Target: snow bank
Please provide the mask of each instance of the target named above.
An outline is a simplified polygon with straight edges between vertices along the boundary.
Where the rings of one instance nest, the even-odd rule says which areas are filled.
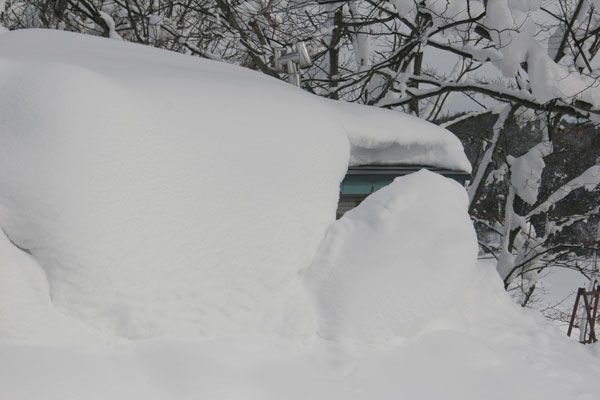
[[[349,340],[380,343],[396,336],[406,336],[416,331],[422,323],[442,314],[464,290],[474,267],[477,251],[475,232],[467,213],[468,200],[464,189],[458,183],[426,170],[396,179],[393,183],[374,193],[356,208],[348,212],[331,226],[307,275],[309,285],[314,292],[320,316],[320,335],[328,340],[339,341]]]
[[[87,343],[94,341],[107,340],[101,334],[81,323],[60,313],[53,307],[49,294],[48,283],[42,269],[31,256],[20,250],[10,243],[6,236],[0,230],[0,338],[4,340],[39,343]]]
[[[568,399],[595,400],[600,392],[600,369],[598,358],[532,313],[526,313],[511,303],[492,264],[474,270],[465,291],[456,294],[457,303],[447,305],[444,315],[434,318],[415,335],[363,352],[331,342],[315,340],[306,346],[274,338],[234,337],[180,341],[156,339],[105,348],[0,344],[0,398],[14,400],[106,400],[222,399],[233,400],[259,399],[264,400],[369,400],[374,399],[471,400],[563,400]]]
[[[398,153],[384,161],[403,163],[418,160],[408,156],[415,151],[423,162],[435,164],[439,147],[454,146],[458,140],[443,130],[432,127],[412,149],[415,121],[398,113],[376,111],[371,117],[366,107],[352,106],[352,116],[339,107],[279,81],[241,68],[127,43],[64,32],[33,30],[9,32],[0,37],[0,226],[13,243],[28,251],[45,272],[52,301],[59,309],[98,328],[130,339],[171,334],[208,335],[247,333],[304,333],[313,331],[310,307],[301,292],[297,272],[309,265],[329,223],[334,219],[339,184],[348,166],[348,135],[354,144],[362,134],[373,147],[393,146]],[[439,159],[442,167],[467,162],[463,152],[456,150]]]
[[[285,84],[242,69],[121,42],[56,31],[18,31],[0,36],[0,183],[1,229],[20,247],[29,251],[46,273],[53,305],[93,326],[129,338],[174,334],[278,333],[287,329],[290,310],[297,310],[300,320],[304,302],[295,298],[298,271],[309,262],[335,212],[339,184],[347,167],[348,147],[344,132],[312,97]],[[310,115],[316,130],[294,123],[301,113]]]

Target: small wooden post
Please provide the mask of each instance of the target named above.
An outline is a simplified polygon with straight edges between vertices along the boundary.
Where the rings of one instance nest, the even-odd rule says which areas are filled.
[[[600,285],[596,286],[595,290],[593,292],[593,300],[594,302],[592,314],[592,318],[589,325],[590,325],[590,340],[594,341],[590,343],[596,342],[597,340],[595,333],[595,324],[596,320],[598,317],[598,309],[600,298]],[[592,337],[593,334],[593,339]]]
[[[598,340],[595,331],[596,320],[598,317],[600,298],[600,285],[596,285],[592,291],[586,292],[586,288],[579,288],[577,294],[567,333],[570,338],[574,326],[581,298],[583,299],[584,307],[585,311],[584,318],[586,322],[585,327],[586,331],[580,336],[581,343],[587,344],[594,343]],[[589,335],[587,330],[589,326]],[[583,329],[581,325],[579,329]]]
[[[574,306],[571,317],[567,334],[569,338],[570,337],[573,329],[577,313],[577,310],[579,305],[579,301],[581,294],[581,292],[585,290],[583,288],[579,288],[577,292],[576,298]]]

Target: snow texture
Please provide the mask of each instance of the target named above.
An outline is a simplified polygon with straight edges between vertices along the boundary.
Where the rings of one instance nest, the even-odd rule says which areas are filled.
[[[600,91],[598,82],[591,77],[576,71],[571,71],[566,67],[555,62],[548,53],[548,49],[544,49],[536,37],[537,28],[536,23],[531,16],[531,12],[537,9],[537,1],[501,0],[491,0],[487,2],[484,24],[502,57],[493,61],[497,68],[503,73],[505,77],[521,79],[519,73],[522,64],[526,62],[531,91],[533,95],[533,99],[542,104],[555,99],[580,100],[598,108],[600,104]],[[528,94],[520,94],[520,97],[527,98]]]
[[[277,333],[286,329],[289,310],[301,309],[303,301],[290,298],[300,269],[308,264],[335,210],[339,184],[347,166],[348,148],[344,132],[312,97],[283,83],[234,67],[126,43],[54,31],[19,31],[2,35],[0,73],[2,134],[0,138],[0,182],[1,228],[16,245],[29,251],[45,270],[53,303],[63,311],[120,337],[139,338],[171,334]],[[299,113],[310,115],[318,130],[294,123]]]
[[[412,399],[491,400],[520,399],[534,400],[595,399],[600,392],[598,350],[593,347],[588,349],[568,340],[562,333],[532,312],[525,312],[510,301],[492,264],[471,268],[464,290],[455,290],[454,301],[444,304],[444,314],[429,314],[413,334],[365,348],[315,338],[306,344],[271,337],[243,336],[175,340],[166,338],[138,341],[109,346],[90,346],[22,344],[0,342],[0,398],[15,400],[141,399],[150,400],[173,399],[225,399],[356,400],[405,398]],[[398,189],[407,180],[400,180],[393,185]],[[464,194],[455,199],[464,205]],[[470,251],[460,257],[471,259]],[[374,293],[380,288],[372,287],[369,292]]]
[[[108,29],[108,34],[111,39],[120,40],[122,40],[122,38],[115,29],[115,22],[111,16],[107,13],[103,11],[99,11],[99,15],[102,19],[106,25]]]
[[[374,193],[356,208],[348,212],[329,229],[307,277],[314,294],[319,314],[319,333],[326,339],[338,342],[347,341],[381,343],[398,336],[409,336],[425,320],[441,315],[464,290],[474,267],[477,253],[476,236],[471,222],[465,217],[469,203],[465,190],[457,183],[426,170],[396,179],[393,183]]]
[[[553,149],[552,143],[547,140],[536,145],[523,155],[516,158],[508,155],[508,162],[511,167],[511,183],[515,190],[516,194],[529,204],[533,204],[537,201],[541,180],[542,173],[545,167],[544,157],[552,153]]]
[[[351,146],[350,165],[375,164],[409,164],[427,166],[435,166],[467,172],[471,172],[471,165],[464,155],[464,151],[459,139],[447,130],[410,115],[402,115],[402,121],[398,120],[394,114],[384,109],[370,109],[356,104],[328,101],[335,106],[337,116],[349,138]],[[396,127],[402,126],[401,130]]]
[[[76,320],[60,313],[53,307],[49,294],[48,282],[42,269],[31,256],[14,246],[0,230],[0,338],[3,340],[38,343],[85,343],[107,339],[98,332]]]
[[[305,343],[266,336],[244,335],[181,339],[165,338],[136,341],[110,345],[51,345],[0,341],[0,397],[13,400],[178,399],[238,399],[343,400],[392,399],[521,399],[534,400],[595,399],[600,391],[597,348],[587,349],[569,340],[537,314],[524,312],[509,299],[492,264],[474,268],[475,241],[466,211],[466,194],[454,183],[426,171],[396,181],[343,218],[349,221],[336,224],[323,244],[309,274],[309,280],[321,307],[331,305],[330,300],[341,300],[344,323],[333,341],[315,337]],[[418,230],[413,237],[425,239],[425,253],[447,252],[441,267],[430,264],[441,260],[426,256],[413,258],[414,239],[401,235],[403,223]],[[365,255],[356,259],[324,256],[339,248],[348,251],[351,244],[363,247],[364,242]],[[418,213],[434,211],[420,203],[437,204],[443,202],[429,198],[447,198],[450,204],[442,206],[452,214],[435,214],[440,221]],[[347,270],[347,274],[319,279],[314,268],[325,258],[334,271]],[[386,313],[395,310],[418,324],[409,327],[409,321],[386,320]],[[385,342],[345,341],[349,337],[361,339],[375,331]],[[418,299],[393,293],[394,287],[414,295],[422,288],[427,291]],[[366,283],[357,285],[357,290],[341,295],[358,278],[366,279]],[[373,258],[375,269],[362,263],[368,255]],[[322,332],[327,332],[327,320],[322,318]],[[343,305],[354,305],[359,311],[344,309]],[[409,256],[410,265],[397,257]],[[367,267],[361,277],[358,266]],[[455,274],[467,277],[460,283]],[[391,282],[376,278],[380,273]],[[383,265],[386,259],[393,267]],[[459,248],[450,248],[453,241]]]
[[[393,112],[327,102],[279,81],[241,68],[123,42],[57,31],[30,30],[0,35],[0,209],[0,226],[13,243],[28,251],[45,272],[54,306],[98,328],[129,339],[171,334],[297,333],[311,329],[307,301],[298,294],[298,272],[310,263],[328,224],[334,219],[339,184],[348,166],[348,137],[386,152],[386,162],[413,163],[408,154],[417,153],[420,161],[431,164],[446,147],[454,153],[440,158],[440,166],[469,166],[456,138],[447,131]],[[420,141],[413,130],[416,124],[424,130]],[[378,152],[373,159],[364,161],[381,161]]]
[[[528,217],[548,211],[557,203],[569,195],[573,191],[582,188],[586,190],[591,191],[600,185],[600,165],[594,165],[586,170],[578,176],[571,180],[554,192],[543,202],[528,214]]]

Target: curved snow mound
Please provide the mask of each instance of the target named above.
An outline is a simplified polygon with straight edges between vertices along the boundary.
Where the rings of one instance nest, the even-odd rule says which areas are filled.
[[[0,231],[0,336],[3,340],[28,341],[39,343],[86,343],[93,339],[102,340],[106,339],[103,335],[81,323],[58,312],[52,305],[49,294],[48,283],[43,271],[31,256],[15,247],[8,239],[4,233]]]
[[[452,304],[460,300],[475,266],[477,251],[476,236],[467,212],[468,199],[464,190],[458,183],[428,171],[422,170],[416,173],[396,179],[393,183],[369,196],[361,205],[347,213],[330,228],[314,262],[307,274],[307,283],[314,293],[319,313],[319,332],[322,337],[335,341],[382,342],[397,336],[405,336],[415,332],[422,324],[435,318]]]
[[[309,329],[309,301],[300,297],[298,271],[308,265],[335,212],[339,184],[346,170],[349,150],[345,133],[316,98],[281,82],[226,64],[210,62],[138,45],[56,31],[18,31],[0,35],[0,227],[17,246],[28,251],[45,271],[53,304],[95,327],[129,338],[171,334],[195,335],[279,333],[285,330],[296,333]],[[297,122],[299,115],[310,115],[313,130]]]

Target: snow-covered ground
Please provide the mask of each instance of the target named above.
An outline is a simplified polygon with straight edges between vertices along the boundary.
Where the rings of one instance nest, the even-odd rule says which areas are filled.
[[[54,31],[23,31],[0,34],[0,341],[0,399],[124,399],[596,399],[600,393],[600,362],[597,348],[579,346],[536,313],[521,310],[511,302],[492,266],[477,266],[475,235],[467,214],[467,195],[459,185],[427,170],[398,179],[334,222],[339,184],[349,164],[361,162],[412,162],[470,170],[458,140],[445,130],[401,114],[325,101],[278,81],[239,68],[121,42]]]

